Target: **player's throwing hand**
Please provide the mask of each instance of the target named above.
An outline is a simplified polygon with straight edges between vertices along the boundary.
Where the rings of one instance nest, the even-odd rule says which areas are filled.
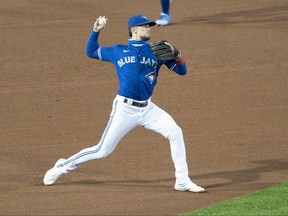
[[[105,16],[99,16],[94,23],[93,30],[95,32],[100,32],[104,27],[105,29],[105,26],[108,20]]]

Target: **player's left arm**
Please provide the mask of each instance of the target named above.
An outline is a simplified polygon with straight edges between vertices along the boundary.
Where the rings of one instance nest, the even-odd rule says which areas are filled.
[[[181,55],[180,56],[178,59],[166,61],[164,64],[171,70],[180,75],[186,75],[187,71],[186,63],[185,62]]]

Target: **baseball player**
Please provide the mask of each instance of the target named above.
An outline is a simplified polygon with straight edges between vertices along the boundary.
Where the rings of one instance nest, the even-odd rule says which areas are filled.
[[[161,26],[165,26],[170,24],[171,23],[170,6],[172,2],[172,0],[160,0],[161,8],[161,13],[159,18],[155,21],[157,25]]]
[[[156,85],[160,67],[164,65],[179,75],[186,75],[186,65],[178,50],[167,42],[163,43],[170,47],[175,58],[171,60],[158,60],[156,51],[154,55],[151,45],[146,42],[150,39],[150,27],[156,25],[156,23],[148,20],[144,15],[135,15],[130,18],[128,22],[128,30],[130,38],[127,45],[117,45],[109,47],[100,47],[98,40],[99,34],[104,28],[106,22],[99,21],[106,17],[100,17],[95,21],[92,32],[88,41],[86,51],[88,57],[102,61],[106,61],[114,64],[119,82],[119,89],[113,103],[109,121],[103,134],[98,144],[89,148],[83,149],[78,153],[66,159],[59,159],[54,166],[46,172],[43,180],[45,185],[51,185],[62,176],[79,167],[80,165],[89,161],[104,158],[111,154],[121,139],[131,130],[139,126],[158,133],[167,138],[170,143],[171,154],[174,164],[176,181],[174,186],[175,190],[181,191],[202,192],[205,190],[191,181],[188,175],[188,170],[186,158],[185,146],[181,129],[169,114],[154,104],[151,99],[155,85]]]

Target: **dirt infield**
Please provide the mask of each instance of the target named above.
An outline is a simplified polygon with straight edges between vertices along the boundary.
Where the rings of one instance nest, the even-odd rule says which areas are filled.
[[[151,19],[157,19],[160,12],[160,4],[154,0],[112,0],[108,1],[92,0],[1,0],[0,5],[0,80],[0,149],[0,215],[176,215],[211,205],[215,203],[288,181],[288,125],[288,60],[288,0],[200,0],[174,0],[171,9],[173,24],[167,27],[152,27],[152,40],[166,39],[180,49],[187,63],[188,76],[180,77],[163,68],[160,74],[153,101],[172,115],[184,132],[190,176],[196,183],[206,188],[207,192],[202,194],[174,191],[174,169],[167,140],[157,134],[138,128],[127,135],[108,158],[88,163],[58,181],[53,187],[43,186],[42,180],[45,173],[59,158],[69,156],[84,148],[97,144],[107,123],[113,99],[117,90],[117,81],[112,64],[92,60],[85,56],[86,43],[96,17],[104,14],[110,22],[100,36],[101,45],[127,44],[127,20],[132,15],[144,13]]]

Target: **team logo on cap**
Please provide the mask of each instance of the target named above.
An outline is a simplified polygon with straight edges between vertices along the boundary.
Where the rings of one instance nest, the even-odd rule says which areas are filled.
[[[143,15],[140,17],[143,18],[147,20],[149,19],[145,16]]]

